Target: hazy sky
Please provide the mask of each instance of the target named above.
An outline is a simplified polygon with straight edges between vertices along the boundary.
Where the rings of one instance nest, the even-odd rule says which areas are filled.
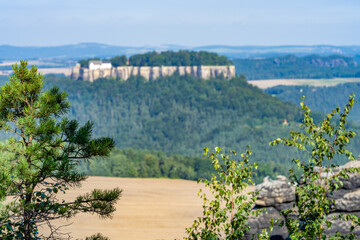
[[[360,45],[360,0],[354,0],[207,0],[130,0],[126,1],[118,0],[0,0],[0,45],[5,44],[21,46],[49,46],[89,42],[105,43],[115,45],[134,46],[172,44],[194,46],[219,44],[230,45],[304,45],[321,44],[344,45]]]

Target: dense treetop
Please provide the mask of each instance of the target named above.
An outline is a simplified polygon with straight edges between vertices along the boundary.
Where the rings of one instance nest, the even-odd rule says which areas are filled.
[[[211,65],[229,65],[233,63],[224,56],[220,56],[217,54],[204,51],[197,52],[193,51],[181,51],[175,52],[171,51],[161,52],[162,53],[153,52],[142,54],[133,55],[129,59],[130,65],[139,66],[188,66]]]
[[[171,51],[160,52],[160,53],[154,51],[152,52],[142,54],[138,54],[131,56],[128,60],[125,55],[113,57],[110,60],[113,66],[124,66],[128,65],[133,66],[188,66],[211,65],[229,65],[233,63],[224,56],[220,56],[217,54],[204,51],[197,52],[193,51],[181,50],[177,52]],[[82,67],[88,67],[88,62],[91,60],[99,60],[97,57],[92,59],[82,60],[79,61]]]

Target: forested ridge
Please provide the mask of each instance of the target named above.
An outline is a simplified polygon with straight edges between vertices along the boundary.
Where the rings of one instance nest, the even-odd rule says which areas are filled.
[[[234,59],[233,61],[236,68],[237,74],[244,74],[249,80],[270,79],[280,79],[284,78],[288,79],[297,78],[324,78],[347,77],[360,77],[360,67],[358,63],[359,57],[354,58],[337,55],[326,56],[312,55],[303,57],[299,57],[292,55],[266,58],[242,59]]]
[[[260,177],[282,173],[286,172],[289,166],[288,156],[292,150],[285,148],[273,148],[268,145],[269,141],[288,135],[289,129],[297,129],[302,117],[301,111],[296,105],[285,103],[255,87],[248,84],[245,78],[241,76],[230,80],[221,79],[203,80],[185,76],[174,75],[153,81],[146,81],[140,77],[133,77],[127,81],[104,79],[90,83],[48,76],[46,80],[47,87],[55,85],[69,93],[69,101],[73,104],[68,116],[83,122],[90,120],[94,122],[94,136],[108,136],[114,138],[119,149],[134,149],[137,155],[148,155],[148,160],[138,157],[139,163],[135,166],[126,152],[116,153],[109,159],[104,162],[97,162],[92,169],[88,169],[91,174],[98,175],[153,177],[178,177],[190,179],[195,179],[201,176],[210,176],[209,167],[210,162],[204,163],[199,160],[205,146],[212,148],[220,145],[226,151],[243,149],[250,144],[254,153],[252,160],[260,162]],[[129,167],[130,171],[109,172],[109,168],[115,170],[120,161],[124,161],[123,168]],[[141,169],[142,165],[150,165],[155,169],[151,174]],[[315,116],[318,120],[321,114],[315,112]],[[358,139],[354,139],[354,146],[358,145]],[[171,172],[171,168],[181,170]],[[103,173],[99,174],[99,169],[104,169]],[[155,153],[150,151],[160,151],[164,153]],[[283,124],[286,119],[289,125]]]
[[[142,77],[134,77],[127,81],[105,80],[99,80],[92,83],[62,79],[52,79],[48,78],[47,85],[57,85],[69,93],[69,99],[72,105],[69,115],[83,121],[90,118],[96,125],[94,134],[108,133],[116,139],[117,145],[122,148],[158,149],[168,152],[186,153],[192,155],[201,152],[203,144],[221,145],[229,147],[243,139],[251,132],[264,126],[279,126],[286,119],[291,122],[301,119],[301,112],[291,104],[285,104],[247,83],[244,77],[238,77],[228,81],[224,79],[216,79],[209,81],[195,79],[190,76],[173,75],[153,81],[146,82]],[[241,132],[237,132],[237,128],[241,126]],[[194,150],[194,146],[201,146],[200,148]]]

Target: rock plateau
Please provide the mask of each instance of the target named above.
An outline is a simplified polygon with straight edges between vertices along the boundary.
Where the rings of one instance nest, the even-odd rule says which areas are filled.
[[[81,80],[93,82],[95,80],[99,78],[120,78],[126,80],[132,76],[136,76],[138,75],[142,76],[147,80],[151,79],[155,79],[159,77],[168,76],[178,73],[180,75],[184,75],[188,74],[194,77],[206,79],[213,78],[217,77],[221,75],[228,79],[235,77],[235,66],[232,65],[228,66],[140,66],[142,67],[134,66],[126,66],[112,67],[108,69],[99,69],[91,70],[88,68],[82,68],[77,64],[72,70],[71,78],[75,80]]]

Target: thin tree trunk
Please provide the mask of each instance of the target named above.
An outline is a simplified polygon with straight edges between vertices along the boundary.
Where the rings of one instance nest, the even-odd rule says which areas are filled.
[[[32,197],[32,193],[28,193],[27,195],[26,193],[26,197],[24,205],[24,212],[23,210],[24,218],[24,239],[27,240],[31,240],[32,238],[31,234],[32,230],[31,217],[31,211],[28,210],[30,209],[26,209],[27,207],[31,202]],[[28,188],[29,187],[25,188],[28,189]]]

